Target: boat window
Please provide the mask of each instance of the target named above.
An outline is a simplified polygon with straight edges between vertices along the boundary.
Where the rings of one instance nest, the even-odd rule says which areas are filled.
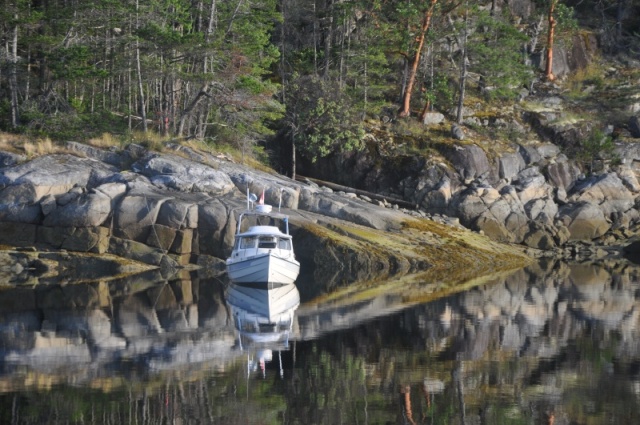
[[[291,244],[289,239],[281,238],[278,242],[278,248],[280,249],[287,250],[291,250]]]
[[[268,236],[270,237],[260,237],[258,247],[261,248],[265,248],[269,249],[276,248],[276,238],[274,237]]]
[[[241,238],[240,245],[240,249],[245,249],[254,248],[256,244],[257,238],[252,236],[253,237],[245,237]]]

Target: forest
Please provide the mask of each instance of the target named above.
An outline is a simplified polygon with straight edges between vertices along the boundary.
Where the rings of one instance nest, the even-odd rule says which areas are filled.
[[[640,54],[640,0],[94,0],[4,0],[0,15],[0,131],[37,137],[79,141],[105,133],[130,138],[136,132],[152,132],[178,139],[195,139],[211,145],[226,144],[252,156],[267,141],[285,146],[309,160],[362,148],[365,120],[397,118],[421,122],[430,111],[445,114],[452,122],[459,121],[468,89],[485,102],[512,102],[538,78],[554,79],[550,60],[554,46],[568,47],[579,35],[594,34],[604,55]]]

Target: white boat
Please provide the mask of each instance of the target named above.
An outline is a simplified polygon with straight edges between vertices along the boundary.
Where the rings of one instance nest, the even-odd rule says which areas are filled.
[[[226,300],[231,312],[235,326],[239,333],[241,346],[260,344],[268,344],[273,348],[278,343],[288,345],[288,339],[294,323],[294,313],[300,303],[300,294],[295,284],[273,285],[264,289],[246,285],[231,283],[227,289]]]
[[[272,284],[290,284],[296,281],[300,268],[300,264],[295,258],[292,240],[288,227],[288,216],[272,212],[270,205],[258,204],[254,210],[247,210],[240,215],[237,228],[233,250],[230,256],[226,261],[226,266],[229,279],[234,283],[252,284],[258,287],[262,287]],[[250,227],[245,232],[240,231],[244,221],[249,217],[254,217],[258,223],[262,221],[270,221],[269,225],[258,224]],[[280,221],[284,227],[284,232],[274,223],[276,221]]]

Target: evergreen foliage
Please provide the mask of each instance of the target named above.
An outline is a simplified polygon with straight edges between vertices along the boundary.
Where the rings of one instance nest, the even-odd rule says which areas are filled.
[[[291,134],[297,149],[313,162],[332,153],[345,152],[361,149],[364,145],[363,139],[364,131],[347,96],[342,96],[338,87],[332,84],[313,77],[300,77],[292,84],[290,90],[291,95],[287,102],[288,124],[295,131]]]
[[[595,130],[581,141],[578,152],[576,154],[578,160],[582,162],[584,168],[590,173],[598,172],[598,162],[605,161],[612,161],[614,164],[619,163],[619,159],[615,154],[615,146],[612,137],[599,130]]]
[[[473,34],[469,39],[468,48],[471,67],[471,71],[480,76],[481,87],[486,97],[490,99],[500,99],[511,100],[515,98],[521,88],[526,86],[527,79],[531,79],[531,70],[525,63],[522,51],[528,37],[507,21],[508,16],[490,16],[488,12],[479,10],[474,13],[476,17]]]
[[[491,1],[471,2],[465,8],[466,42],[461,46],[462,3],[454,1],[377,0],[321,1],[297,0],[97,0],[89,3],[77,0],[15,0],[0,10],[0,130],[49,136],[53,139],[84,139],[110,131],[120,135],[148,129],[165,135],[228,143],[249,151],[272,134],[289,135],[282,143],[294,142],[298,152],[312,160],[337,152],[349,151],[362,147],[362,118],[388,115],[390,109],[398,109],[403,97],[411,100],[408,116],[418,117],[417,110],[435,110],[447,114],[460,97],[460,57],[468,64],[468,88],[481,90],[487,100],[508,100],[531,81],[534,70],[527,64],[528,22],[522,22],[504,2],[496,12]],[[616,19],[622,37],[637,2],[610,2],[612,6],[625,7],[626,14],[602,14],[610,21]],[[558,28],[576,28],[571,9],[557,1]],[[533,21],[545,13],[549,0],[535,0],[536,11],[525,19]],[[407,77],[417,57],[419,64],[414,85]],[[430,23],[425,31],[425,18],[429,15]],[[596,9],[601,2],[588,1]],[[405,96],[408,87],[414,96]]]

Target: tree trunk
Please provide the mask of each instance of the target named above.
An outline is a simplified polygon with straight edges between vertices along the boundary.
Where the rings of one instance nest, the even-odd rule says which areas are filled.
[[[291,170],[291,177],[294,181],[296,177],[296,159],[295,138],[295,131],[291,139],[291,150],[292,148],[291,159],[292,163]]]
[[[342,90],[344,86],[344,82],[346,77],[344,76],[345,62],[345,31],[347,31],[348,26],[348,22],[346,16],[346,12],[343,11],[343,22],[345,22],[344,28],[340,31],[341,35],[340,44],[340,51],[338,71],[339,71],[338,84],[340,89]]]
[[[457,110],[456,122],[461,125],[463,118],[463,113],[464,101],[466,89],[467,67],[467,24],[468,12],[469,11],[465,10],[465,16],[463,33],[462,42],[462,55],[460,71],[459,98]]]
[[[366,115],[368,108],[368,48],[369,50],[368,42],[368,38],[365,38],[365,59],[363,67],[363,116],[367,116]]]
[[[623,32],[623,25],[622,25],[626,12],[628,0],[618,0],[617,4],[616,23],[616,40],[615,38],[616,45],[616,49],[619,49],[621,47]]]
[[[27,50],[27,69],[25,86],[24,95],[24,100],[25,102],[29,100],[30,96],[31,82],[31,74],[32,70],[31,61],[31,47],[29,46]]]
[[[132,85],[133,87],[132,77],[131,73],[132,73],[131,59],[129,56],[128,60],[129,62],[127,72],[127,94],[128,110],[127,119],[128,131],[131,132],[132,130],[132,115],[133,107],[134,101],[133,103]]]
[[[403,409],[403,416],[408,424],[413,425],[417,425],[413,418],[411,402],[410,393],[410,388],[407,384],[407,386],[401,386],[399,390],[400,395]]]
[[[286,62],[286,55],[285,57],[286,49],[285,38],[286,36],[287,10],[286,0],[281,0],[281,7],[282,21],[280,29],[281,45],[280,60],[281,94],[282,103],[286,108],[286,90],[287,86],[286,75],[285,70]]]
[[[140,55],[139,42],[136,38],[135,56],[137,76],[138,80],[138,86],[140,101],[140,112],[142,121],[143,129],[145,133],[148,131],[146,116],[146,111],[144,91],[144,87],[142,77],[142,72],[141,68]],[[139,8],[138,0],[136,0],[136,30],[138,27],[138,6]]]
[[[434,90],[434,58],[435,52],[432,50],[430,55],[427,51],[427,58],[431,58],[429,69],[430,75],[430,86],[428,90],[430,90],[432,94]],[[420,115],[420,122],[424,122],[427,113],[428,113],[432,106],[430,98],[427,96],[425,103]]]
[[[211,0],[210,11],[208,25],[205,37],[205,42],[208,43],[216,27],[216,19],[217,15],[216,8],[217,3],[215,2],[218,0]]]
[[[144,133],[148,131],[147,125],[146,114],[144,87],[142,77],[140,58],[139,45],[136,40],[136,51],[135,49],[136,57],[136,69],[138,81],[138,85],[140,105],[140,111]]]
[[[18,54],[18,17],[16,13],[15,17],[16,21],[13,28],[12,37],[9,82],[10,89],[11,119],[11,125],[14,130],[20,125],[19,115],[18,92],[17,72]]]
[[[316,76],[318,75],[317,52],[317,44],[318,46],[317,33],[318,21],[315,2],[312,4],[313,8],[313,63],[314,75]]]
[[[545,15],[541,13],[539,21],[535,24],[531,38],[528,47],[527,52],[531,54],[535,52],[539,37],[541,32],[543,28],[544,16]]]
[[[241,5],[242,7],[243,0],[238,0],[238,2],[234,11],[229,21],[229,23],[225,34],[225,38],[230,34],[231,34],[233,28],[233,24],[240,11]]]
[[[203,32],[203,22],[204,4],[202,0],[198,0],[196,5],[197,15],[196,21],[194,29],[196,33]]]
[[[420,122],[424,122],[425,118],[431,107],[431,103],[430,100],[426,100],[423,108],[421,111],[419,118]]]
[[[188,106],[184,109],[181,115],[177,132],[177,134],[179,137],[183,136],[185,124],[187,118],[191,113],[200,101],[205,97],[209,97],[208,90],[210,85],[207,81],[202,87],[198,93]]]
[[[198,104],[205,98],[210,98],[208,92],[211,82],[206,74],[209,72],[209,63],[210,57],[207,53],[203,58],[202,67],[205,81],[198,92],[188,105],[181,111],[176,130],[177,137],[181,137],[184,135],[187,119],[192,113]],[[214,32],[217,26],[217,0],[211,0],[209,11],[208,21],[205,33],[204,40],[207,44],[212,40]],[[196,122],[193,133],[197,137],[205,138],[206,130],[206,118],[207,114],[205,113],[203,118],[200,114],[196,118]],[[237,5],[234,15],[237,13],[242,1],[240,0]],[[231,21],[227,30],[227,35],[231,30],[232,22]],[[177,105],[177,99],[172,103]]]
[[[555,19],[553,15],[556,5],[558,0],[550,0],[550,4],[548,16],[548,35],[547,44],[546,61],[545,76],[548,81],[552,81],[555,80],[555,76],[553,74],[553,56],[554,34],[556,23]]]
[[[323,79],[327,80],[329,76],[331,57],[331,46],[333,35],[333,16],[334,10],[332,0],[328,0],[329,17],[328,18],[328,27],[326,31],[325,37],[324,50],[324,66]]]
[[[418,42],[415,53],[407,83],[407,85],[404,92],[402,108],[399,113],[399,117],[405,117],[410,115],[410,107],[412,91],[415,81],[426,34],[429,28],[435,7],[437,3],[437,0],[431,0],[429,8],[425,11],[420,34],[417,41]]]

